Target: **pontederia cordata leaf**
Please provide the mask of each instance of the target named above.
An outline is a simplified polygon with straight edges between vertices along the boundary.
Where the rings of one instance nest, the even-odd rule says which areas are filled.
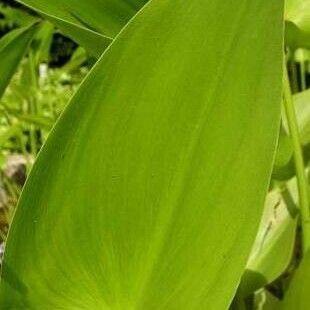
[[[30,7],[35,10],[55,24],[74,40],[81,44],[91,52],[97,56],[101,54],[104,49],[126,24],[148,0],[90,0],[86,1],[74,0],[65,0],[67,1],[57,0],[50,1],[42,0],[23,0],[18,1]]]
[[[259,230],[255,241],[239,289],[241,295],[246,296],[252,293],[277,279],[288,267],[292,257],[295,243],[296,223],[296,212],[290,211],[293,209],[297,210],[295,205],[290,206],[286,205],[293,202],[289,190],[284,191],[282,195],[281,190],[276,188],[269,192],[266,199],[264,211]],[[297,183],[295,179],[289,182]],[[290,197],[286,202],[284,197]]]
[[[283,300],[281,310],[304,310],[310,308],[310,298],[309,294],[310,284],[310,253],[308,252],[304,257],[293,278],[285,295],[284,302]]]
[[[14,73],[15,73],[16,69],[25,53],[27,48],[35,33],[38,26],[36,25],[32,25],[24,28],[20,28],[9,33],[0,40],[0,97],[2,96]]]
[[[149,3],[128,25],[115,40],[85,81],[51,134],[33,169],[19,204],[6,246],[0,291],[0,306],[36,309],[92,309],[226,309],[229,305],[242,275],[258,226],[270,177],[280,120],[283,50],[282,42],[283,14],[282,1],[254,1],[240,0],[237,9],[234,2],[214,1],[153,0]]]

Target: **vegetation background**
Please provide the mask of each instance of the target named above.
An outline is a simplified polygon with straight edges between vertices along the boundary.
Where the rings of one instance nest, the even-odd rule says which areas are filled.
[[[39,151],[47,136],[49,131],[76,89],[91,67],[94,61],[84,50],[49,23],[46,23],[43,39],[44,46],[38,50],[36,46],[31,46],[21,65],[12,80],[4,95],[0,100],[0,215],[0,255],[3,254],[4,243],[11,219],[18,199],[27,176]],[[37,13],[14,1],[8,0],[0,0],[0,38],[4,36],[13,30],[24,26],[31,22],[33,17],[38,17]],[[30,53],[42,53],[37,63],[30,63]]]

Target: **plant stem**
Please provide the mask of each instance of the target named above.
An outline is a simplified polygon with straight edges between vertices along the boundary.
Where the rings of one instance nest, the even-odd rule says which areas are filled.
[[[310,222],[309,199],[308,185],[307,181],[303,156],[302,151],[299,132],[295,110],[292,97],[291,89],[290,87],[287,69],[286,68],[284,75],[284,106],[291,138],[293,147],[294,158],[295,164],[297,181],[299,196],[300,211],[301,215],[302,231],[302,238],[303,254],[306,253],[310,245]]]
[[[36,115],[38,111],[38,109],[35,96],[36,96],[37,86],[36,67],[34,59],[34,53],[30,50],[29,57],[29,69],[31,86],[28,98],[29,107],[28,108],[28,112],[31,114]],[[30,126],[30,146],[31,152],[35,157],[37,154],[37,145],[36,128],[37,127],[32,124]]]
[[[306,88],[306,72],[305,63],[306,62],[302,61],[300,63],[300,71],[301,85],[301,89],[303,92]]]
[[[290,60],[292,61],[289,61],[289,65],[291,70],[291,90],[290,92],[294,94],[298,92],[299,91],[298,82],[296,66],[294,62],[294,60]],[[289,77],[288,80],[289,82]]]

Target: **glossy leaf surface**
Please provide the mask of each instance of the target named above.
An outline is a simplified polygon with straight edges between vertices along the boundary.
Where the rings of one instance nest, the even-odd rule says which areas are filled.
[[[126,27],[108,49],[87,78],[51,134],[33,169],[20,201],[8,238],[4,260],[0,293],[0,308],[12,307],[28,309],[84,309],[225,309],[229,306],[242,274],[257,230],[270,178],[279,126],[282,85],[282,35],[283,21],[281,1],[240,1],[237,10],[234,2],[213,1],[153,0]]]

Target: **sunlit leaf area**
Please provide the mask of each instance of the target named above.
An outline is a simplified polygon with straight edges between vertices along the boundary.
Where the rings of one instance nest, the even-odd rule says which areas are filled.
[[[310,310],[310,0],[241,0],[237,1],[203,0],[0,0],[0,310]]]

